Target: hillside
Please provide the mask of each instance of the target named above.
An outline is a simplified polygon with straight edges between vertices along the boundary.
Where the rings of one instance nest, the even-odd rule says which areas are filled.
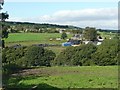
[[[84,30],[85,27],[83,28],[75,26],[67,25],[59,25],[55,24],[43,23],[38,23],[24,22],[18,22],[12,21],[8,21],[4,23],[9,26],[11,27],[8,29],[13,31],[11,32],[16,32],[23,31],[24,32],[28,31],[32,32],[30,31],[34,32],[38,32],[42,33],[47,32],[54,33],[58,33],[59,30],[64,30],[68,31],[77,30],[81,31]],[[103,29],[95,29],[98,31],[103,32],[107,32],[118,33],[118,30]]]

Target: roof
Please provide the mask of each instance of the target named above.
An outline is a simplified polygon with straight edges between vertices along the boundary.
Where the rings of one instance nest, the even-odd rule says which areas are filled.
[[[70,40],[68,41],[72,43],[70,44],[76,45],[80,44],[81,40]]]

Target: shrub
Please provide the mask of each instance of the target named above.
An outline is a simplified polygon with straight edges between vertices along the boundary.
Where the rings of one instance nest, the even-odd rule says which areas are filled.
[[[81,65],[79,66],[84,65],[89,65],[94,64],[92,60],[91,61],[91,56],[97,49],[97,47],[92,44],[88,44],[86,45],[82,45],[78,47],[68,47],[67,49],[60,53],[61,54],[57,56],[54,62],[54,64],[59,65],[71,65],[69,66],[74,65]]]
[[[117,56],[119,49],[118,45],[120,42],[120,41],[116,39],[114,39],[108,40],[110,39],[106,40],[99,46],[97,51],[92,55],[92,58],[97,65],[105,66],[108,65],[117,65],[118,60]]]
[[[29,66],[50,66],[50,61],[54,59],[56,55],[55,56],[55,52],[54,54],[51,50],[47,50],[42,47],[36,46],[30,46],[27,51],[26,56],[25,56],[27,60]]]

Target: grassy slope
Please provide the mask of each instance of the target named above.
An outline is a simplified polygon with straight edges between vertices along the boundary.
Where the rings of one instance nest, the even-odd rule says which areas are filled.
[[[84,66],[80,67],[51,67],[39,68],[38,72],[40,73],[36,77],[34,73],[33,76],[28,75],[21,77],[23,78],[16,79],[15,77],[8,80],[8,82],[9,86],[14,87],[31,87],[35,85],[37,85],[39,89],[40,88],[44,86],[44,88],[56,87],[59,88],[117,88],[118,74],[117,70],[117,66]],[[45,84],[46,86],[42,85]],[[48,85],[50,86],[47,86]]]

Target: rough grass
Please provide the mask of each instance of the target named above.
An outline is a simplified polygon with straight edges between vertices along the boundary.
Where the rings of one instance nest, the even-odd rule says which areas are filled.
[[[18,74],[14,74],[8,81],[7,79],[7,85],[10,87],[15,87],[26,88],[24,87],[30,88],[34,86],[37,86],[39,88],[54,88],[52,87],[59,88],[117,88],[118,80],[118,67],[116,66],[83,66],[79,67],[45,67],[33,69],[25,70]]]

